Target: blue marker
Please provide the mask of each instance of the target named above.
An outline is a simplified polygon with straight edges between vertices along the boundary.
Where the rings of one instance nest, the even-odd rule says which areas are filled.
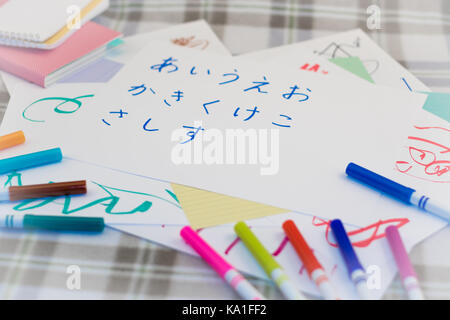
[[[60,148],[55,148],[51,149],[28,154],[18,156],[0,160],[0,174],[3,174],[24,169],[30,168],[52,163],[59,162],[62,160],[62,152]]]
[[[348,237],[344,227],[340,219],[336,219],[331,221],[330,226],[342,256],[345,262],[350,278],[354,284],[358,293],[359,297],[364,300],[370,299],[368,293],[367,284],[366,273],[358,258]]]
[[[88,217],[52,216],[24,214],[0,214],[0,227],[9,228],[32,229],[55,231],[96,232],[102,232],[105,226],[103,217]]]
[[[423,210],[438,216],[450,222],[450,209],[447,207],[434,201],[431,201],[429,197],[418,193],[414,189],[406,187],[402,185],[366,169],[351,162],[347,167],[346,170],[347,175],[377,189],[390,195],[407,204],[411,204]]]

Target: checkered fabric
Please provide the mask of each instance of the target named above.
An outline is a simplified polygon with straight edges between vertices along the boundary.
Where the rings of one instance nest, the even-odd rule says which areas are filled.
[[[274,1],[256,0],[226,1],[162,0],[158,1],[142,0],[127,1],[121,0],[111,0],[110,9],[94,20],[121,32],[126,36],[204,18],[234,55],[326,35],[358,27],[369,33],[376,42],[427,85],[435,91],[450,91],[450,1],[444,0],[423,1],[419,0],[388,1],[350,0],[278,0]],[[0,298],[7,299],[229,299],[238,298],[232,290],[208,267],[201,260],[108,228],[103,235],[33,233],[18,231],[0,231]],[[450,255],[441,253],[450,242],[450,232],[448,228],[416,247],[412,253],[412,259],[418,273],[426,297],[432,299],[450,299]],[[381,9],[381,29],[372,31],[367,28],[367,8],[374,3]],[[278,291],[272,285],[260,280],[251,280],[268,298],[280,298]],[[406,296],[397,277],[384,297],[388,299],[402,299]],[[81,289],[71,288],[71,266],[79,267],[81,272]],[[9,95],[0,80],[0,112],[2,117],[8,103]]]

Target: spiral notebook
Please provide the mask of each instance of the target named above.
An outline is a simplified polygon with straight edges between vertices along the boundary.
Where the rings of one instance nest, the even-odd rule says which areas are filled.
[[[106,10],[109,5],[109,0],[41,0],[37,1],[31,0],[11,0],[0,3],[0,45],[46,49],[53,49],[60,45],[85,24],[99,14]]]
[[[0,46],[0,70],[7,72],[34,83],[42,87],[47,87],[62,78],[80,69],[103,55],[107,49],[120,43],[119,39],[121,35],[120,33],[100,25],[93,22],[88,22],[76,32],[66,41],[54,50],[45,50],[4,46]]]

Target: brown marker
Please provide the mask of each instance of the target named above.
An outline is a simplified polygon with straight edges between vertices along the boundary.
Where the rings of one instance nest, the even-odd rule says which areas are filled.
[[[15,201],[20,200],[41,198],[58,196],[69,195],[84,194],[87,192],[86,183],[85,179],[84,180],[76,181],[53,183],[19,186],[12,186],[8,188],[8,191],[0,193],[0,201],[3,200]]]

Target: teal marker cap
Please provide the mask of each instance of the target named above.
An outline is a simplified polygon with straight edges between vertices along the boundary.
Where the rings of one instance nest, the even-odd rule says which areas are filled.
[[[103,218],[99,217],[81,217],[59,216],[53,216],[31,215],[28,214],[23,216],[23,227],[27,229],[41,229],[53,231],[68,231],[83,232],[102,232],[105,226]]]
[[[9,158],[4,159],[0,161],[0,174],[3,174],[24,169],[40,166],[52,163],[60,162],[63,156],[60,148],[54,148],[50,149]]]

